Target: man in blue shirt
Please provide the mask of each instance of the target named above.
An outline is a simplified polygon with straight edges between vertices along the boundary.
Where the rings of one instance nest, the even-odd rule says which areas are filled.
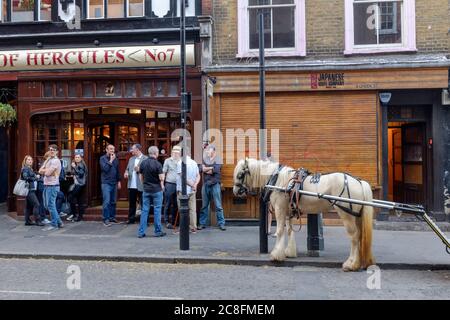
[[[105,226],[109,226],[113,223],[119,223],[115,218],[116,212],[116,204],[117,190],[121,189],[119,169],[119,162],[116,156],[115,151],[115,147],[109,143],[106,148],[106,154],[100,158],[101,176],[101,185],[103,200],[103,223]]]
[[[226,231],[225,224],[225,220],[221,200],[221,165],[216,156],[216,151],[214,145],[208,145],[205,150],[206,154],[202,168],[203,175],[202,198],[202,208],[201,210],[198,229],[204,229],[209,218],[209,209],[211,200],[214,201],[218,226],[222,231]]]

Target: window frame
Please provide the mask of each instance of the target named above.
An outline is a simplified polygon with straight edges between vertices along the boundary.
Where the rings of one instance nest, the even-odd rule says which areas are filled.
[[[354,6],[355,0],[345,0],[345,48],[344,53],[345,55],[378,53],[409,52],[417,52],[416,43],[416,33],[415,10],[415,0],[402,0],[403,4],[402,21],[402,42],[397,44],[381,44],[359,45],[354,45]],[[398,2],[398,0],[373,0],[371,1],[367,0],[367,2]]]
[[[305,0],[294,0],[295,8],[295,46],[292,48],[275,48],[265,49],[265,56],[283,57],[296,56],[306,56],[306,27]],[[250,49],[250,42],[248,4],[248,0],[238,0],[238,53],[235,57],[239,58],[254,57],[258,56],[258,49]]]
[[[117,19],[136,18],[140,18],[145,17],[145,9],[146,9],[145,5],[146,1],[142,0],[143,6],[143,10],[142,15],[130,15],[129,12],[129,7],[130,3],[129,0],[125,0],[124,7],[125,5],[124,16],[125,17],[116,17],[112,18],[107,16],[107,12],[108,0],[103,0],[103,8],[102,17],[90,17],[90,12],[89,8],[90,4],[90,0],[86,0],[86,19],[91,20],[112,19]]]
[[[128,0],[126,0],[126,17],[129,18],[135,18],[144,17],[145,15],[145,11],[146,7],[145,5],[146,1],[144,0],[142,0],[143,6],[143,10],[142,15],[130,15],[129,13],[129,9],[130,1]]]

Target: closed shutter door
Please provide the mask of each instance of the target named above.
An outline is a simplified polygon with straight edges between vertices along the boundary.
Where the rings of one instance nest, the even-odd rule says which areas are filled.
[[[315,172],[331,172],[335,171],[346,172],[365,179],[373,186],[378,186],[377,161],[377,97],[375,92],[323,92],[319,93],[268,93],[266,97],[266,123],[268,129],[279,129],[279,161],[295,168],[303,167]],[[220,127],[225,138],[227,129],[241,129],[246,130],[259,128],[259,99],[257,94],[223,94],[220,100]],[[235,165],[225,164],[223,170],[223,182],[226,187],[231,187],[233,183],[232,176]],[[271,146],[270,131],[268,137],[268,150],[276,150]],[[230,147],[231,141],[225,140],[225,146]],[[249,152],[247,143],[245,150]],[[226,151],[223,156],[227,158]]]

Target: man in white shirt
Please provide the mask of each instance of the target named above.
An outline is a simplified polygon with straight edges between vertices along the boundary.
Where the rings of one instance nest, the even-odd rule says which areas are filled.
[[[166,159],[163,166],[163,172],[165,176],[164,203],[164,208],[163,215],[165,223],[167,229],[172,229],[175,222],[175,217],[177,209],[177,192],[176,188],[177,178],[177,167],[180,160],[181,151],[181,147],[177,146],[173,146],[171,154],[171,157]]]
[[[127,167],[124,174],[124,178],[128,179],[129,203],[129,212],[127,224],[134,224],[136,219],[136,209],[137,199],[142,205],[142,197],[143,187],[138,171],[139,171],[139,167],[142,161],[149,158],[142,153],[142,146],[139,144],[134,144],[130,150],[133,156],[129,160]]]
[[[200,181],[200,175],[198,165],[195,161],[188,156],[186,156],[186,172],[187,190],[187,194],[189,197],[189,203],[188,201],[190,220],[190,231],[195,234],[197,230],[197,223],[196,200],[196,193],[198,184]],[[179,161],[177,168],[177,189],[178,207],[179,205],[179,198],[181,194],[182,189],[181,184],[181,173],[182,169],[181,167],[182,161]]]

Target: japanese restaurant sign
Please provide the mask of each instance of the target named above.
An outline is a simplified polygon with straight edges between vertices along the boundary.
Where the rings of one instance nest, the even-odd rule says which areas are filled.
[[[25,70],[29,71],[38,70],[75,69],[94,69],[144,67],[172,67],[180,65],[180,45],[170,45],[168,46],[150,46],[128,47],[81,48],[59,49],[35,50],[0,51],[0,71],[16,71]],[[187,65],[195,65],[195,52],[193,43],[186,46],[186,61]]]

